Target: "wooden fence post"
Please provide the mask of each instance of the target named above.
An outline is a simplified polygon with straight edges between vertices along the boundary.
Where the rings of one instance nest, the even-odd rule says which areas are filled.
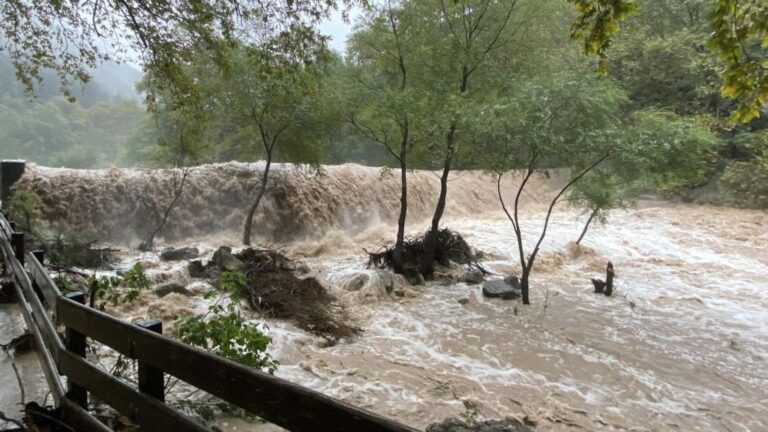
[[[11,197],[11,188],[22,176],[25,170],[25,161],[13,160],[3,160],[0,164],[0,200],[2,200],[4,208],[7,208],[7,204]]]
[[[86,348],[87,344],[85,335],[67,326],[65,345],[67,350],[81,357],[86,358]],[[87,409],[88,399],[87,389],[75,383],[70,380],[68,383],[68,388],[65,396],[82,407]],[[81,304],[85,304],[85,294],[81,292],[72,292],[64,295],[69,299]]]
[[[32,251],[33,256],[36,258],[38,262],[42,265],[44,264],[45,252],[46,251],[40,250],[34,250],[36,251]]]
[[[144,362],[139,361],[138,366],[138,383],[140,391],[161,401],[164,402],[164,372],[160,369],[151,366]],[[140,327],[157,333],[162,335],[162,321],[154,319],[139,322],[136,324]]]
[[[11,236],[11,244],[15,255],[17,260],[23,265],[25,260],[24,257],[24,249],[25,237],[23,232],[14,232]]]

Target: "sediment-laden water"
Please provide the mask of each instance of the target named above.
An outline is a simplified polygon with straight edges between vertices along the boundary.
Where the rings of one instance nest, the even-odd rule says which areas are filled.
[[[404,298],[387,295],[377,288],[377,271],[366,268],[364,250],[393,239],[397,202],[397,175],[379,182],[380,170],[349,165],[326,168],[324,177],[282,166],[258,225],[263,241],[278,242],[289,255],[304,259],[321,281],[345,303],[364,333],[360,338],[329,347],[287,323],[271,321],[272,353],[281,363],[278,375],[419,428],[452,415],[529,418],[539,424],[539,430],[768,430],[768,237],[768,218],[765,212],[657,202],[641,202],[636,209],[611,211],[607,226],[592,228],[579,249],[573,243],[585,218],[572,209],[558,207],[532,278],[532,306],[482,297],[479,285],[432,283],[422,287],[409,287]],[[47,203],[60,202],[43,213],[58,216],[59,229],[90,228],[94,233],[110,231],[115,216],[130,211],[129,191],[145,189],[164,174],[117,170],[86,172],[33,168],[21,184],[33,187]],[[236,244],[249,189],[258,178],[258,165],[229,164],[198,169],[195,193],[175,217],[169,243],[199,245],[211,251],[220,244]],[[463,233],[470,243],[491,257],[484,263],[501,276],[517,272],[516,245],[511,227],[498,208],[494,181],[476,173],[458,173],[451,183],[449,213],[444,225]],[[535,242],[548,198],[560,182],[539,177],[525,197],[523,234],[528,247]],[[153,315],[169,319],[201,308],[199,297],[152,301],[143,295],[141,304],[120,308],[126,318]],[[412,174],[412,216],[409,222],[413,235],[424,229],[438,181],[431,172]],[[616,266],[617,288],[613,298],[593,294],[589,278],[602,277],[607,260]],[[186,280],[183,266],[168,270],[158,263],[153,277]],[[345,282],[362,273],[369,275],[369,285],[354,293],[343,290]],[[126,255],[126,264],[138,258],[152,263],[154,257]],[[514,179],[504,182],[505,196],[511,196]]]

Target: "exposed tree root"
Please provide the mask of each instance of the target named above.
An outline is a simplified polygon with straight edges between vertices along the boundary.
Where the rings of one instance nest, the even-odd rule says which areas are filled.
[[[466,241],[460,234],[446,228],[438,231],[437,245],[434,257],[435,263],[448,267],[452,263],[463,264],[480,271],[486,275],[491,273],[480,265],[476,255]],[[419,271],[424,253],[424,247],[427,233],[405,240],[403,251],[403,267],[406,273]],[[374,252],[365,251],[369,256],[368,267],[380,267],[394,268],[394,246],[383,246]]]
[[[270,317],[289,320],[306,331],[322,336],[331,344],[342,338],[350,338],[360,333],[360,329],[351,326],[345,323],[346,315],[343,309],[319,282],[314,277],[300,278],[295,274],[302,270],[302,266],[274,250],[247,248],[234,256],[244,264],[243,272],[246,276],[247,283],[241,294],[250,307],[261,312]]]

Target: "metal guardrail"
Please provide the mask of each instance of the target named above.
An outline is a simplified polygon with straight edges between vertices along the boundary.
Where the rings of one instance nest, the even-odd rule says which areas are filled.
[[[126,322],[84,305],[84,293],[62,294],[43,266],[40,253],[24,253],[24,234],[15,232],[11,223],[0,213],[0,249],[12,278],[25,322],[33,337],[45,376],[56,404],[62,408],[63,420],[78,430],[103,432],[111,430],[87,412],[89,392],[139,425],[142,431],[210,431],[210,429],[164,403],[164,374],[172,375],[200,389],[291,431],[386,432],[416,432],[412,428],[299,385],[245,366],[166,337],[156,331],[161,329],[158,321],[135,324]],[[139,362],[139,384],[137,388],[111,375],[87,361],[85,355],[87,337],[97,341]],[[65,327],[65,339],[59,336],[57,324]]]

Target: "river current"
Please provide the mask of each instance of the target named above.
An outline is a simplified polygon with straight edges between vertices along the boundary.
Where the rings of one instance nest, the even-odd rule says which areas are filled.
[[[272,355],[281,362],[277,375],[421,429],[450,415],[471,418],[516,418],[537,423],[538,430],[727,431],[768,431],[768,253],[768,216],[765,212],[642,200],[634,209],[611,211],[606,225],[592,227],[579,248],[573,243],[587,217],[559,204],[531,278],[531,305],[482,297],[480,285],[433,282],[407,289],[404,297],[381,294],[376,270],[367,268],[364,249],[372,249],[394,237],[395,194],[367,209],[355,207],[356,215],[369,214],[366,223],[349,228],[349,214],[330,218],[309,238],[266,238],[261,241],[282,247],[289,256],[304,260],[321,282],[340,298],[364,333],[358,338],[331,346],[283,321],[268,321]],[[463,234],[471,245],[486,254],[484,265],[500,277],[520,272],[515,260],[517,248],[512,228],[495,201],[495,183],[474,173],[454,181],[446,226]],[[523,235],[528,249],[535,241],[545,215],[545,203],[559,182],[540,178],[534,185],[523,212]],[[237,245],[237,232],[168,240],[167,244],[196,245],[209,253],[222,244]],[[589,278],[601,278],[608,260],[614,264],[617,276],[614,296],[595,295]],[[429,198],[419,198],[409,221],[413,235],[425,227]],[[436,179],[430,174],[417,174],[416,197],[431,196]],[[379,178],[376,170],[346,166],[337,170],[373,181]],[[346,292],[344,283],[361,274],[369,275],[367,286],[358,291]],[[127,306],[121,313],[130,320],[151,311],[146,305],[133,311]],[[152,272],[164,272],[185,280],[184,269],[158,266]],[[150,255],[125,254],[125,265],[138,260],[158,261]],[[193,297],[180,307],[190,311],[202,308],[202,299]],[[267,208],[266,219],[278,214],[279,195]],[[263,429],[234,421],[226,425],[237,430]],[[40,169],[35,172],[48,184],[56,174]],[[165,308],[159,299],[155,311]],[[355,189],[366,189],[358,180]]]

